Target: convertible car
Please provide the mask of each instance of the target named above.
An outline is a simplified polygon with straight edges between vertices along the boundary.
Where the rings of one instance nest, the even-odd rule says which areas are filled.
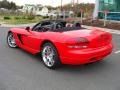
[[[113,48],[112,39],[112,35],[109,33],[104,31],[97,28],[88,29],[84,28],[81,27],[80,23],[70,24],[64,21],[60,20],[45,20],[47,21],[42,21],[31,28],[30,27],[22,28],[12,28],[8,31],[7,40],[9,47],[14,48],[18,47],[23,49],[29,52],[34,55],[39,54],[37,55],[41,55],[43,63],[45,64],[45,66],[51,69],[54,69],[58,67],[63,64],[78,65],[96,62],[101,60],[107,56],[111,53]]]

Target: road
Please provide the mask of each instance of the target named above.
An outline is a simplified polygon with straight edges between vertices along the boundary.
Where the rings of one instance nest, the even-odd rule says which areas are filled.
[[[8,32],[9,28],[3,27],[5,28],[0,27],[0,90],[120,90],[120,53],[118,52],[120,49],[120,35],[114,34],[113,35],[113,40],[115,49],[114,50],[112,54],[103,61],[98,63],[88,64],[90,65],[72,66],[64,66],[57,70],[50,70],[45,67],[38,56],[34,56],[18,48],[19,49],[12,49],[7,46],[6,41],[7,30]],[[119,53],[114,53],[117,52]]]

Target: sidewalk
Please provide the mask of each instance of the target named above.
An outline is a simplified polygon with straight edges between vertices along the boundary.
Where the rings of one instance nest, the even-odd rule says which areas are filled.
[[[103,30],[104,31],[105,31],[115,34],[120,34],[120,30],[117,30],[105,28],[96,27],[94,28],[99,28]],[[81,25],[84,27],[90,29],[94,27],[91,26]]]
[[[5,24],[1,24],[0,27],[25,27],[30,26],[31,27],[35,25],[37,23],[31,23],[29,24],[25,24],[13,25]],[[109,29],[105,28],[101,28],[104,32],[105,31],[115,34],[120,34],[120,30]],[[94,28],[91,26],[81,25],[84,27],[89,29]],[[100,28],[101,27],[94,27],[96,28]]]
[[[31,27],[35,25],[37,23],[31,23],[29,24],[22,24],[16,25],[4,24],[0,24],[1,27],[25,27],[30,26]]]

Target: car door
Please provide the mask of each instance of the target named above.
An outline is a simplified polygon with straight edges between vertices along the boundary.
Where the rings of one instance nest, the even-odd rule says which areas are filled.
[[[40,44],[41,39],[40,38],[40,34],[36,33],[33,31],[29,31],[29,34],[25,35],[22,35],[22,39],[24,47],[29,51],[36,52],[40,51],[39,50],[39,47],[38,47]]]
[[[40,23],[39,23],[36,25],[30,30],[29,30],[27,34],[22,36],[22,39],[23,43],[27,50],[28,50],[33,53],[35,53],[39,52],[41,43],[43,39],[43,37],[45,33],[42,29],[41,27],[47,25],[51,23],[46,22],[42,22]]]

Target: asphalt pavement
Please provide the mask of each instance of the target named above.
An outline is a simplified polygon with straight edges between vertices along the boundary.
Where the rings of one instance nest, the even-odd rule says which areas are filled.
[[[120,52],[119,54],[120,48],[120,35],[118,34],[113,34],[114,50],[112,54],[108,57],[105,58],[104,61],[99,62],[87,65],[73,66],[64,66],[59,69],[55,70],[50,70],[45,67],[42,63],[39,56],[34,56],[30,54],[25,51],[18,48],[16,49],[9,48],[6,42],[7,31],[10,29],[7,27],[0,27],[0,90],[120,90]]]

